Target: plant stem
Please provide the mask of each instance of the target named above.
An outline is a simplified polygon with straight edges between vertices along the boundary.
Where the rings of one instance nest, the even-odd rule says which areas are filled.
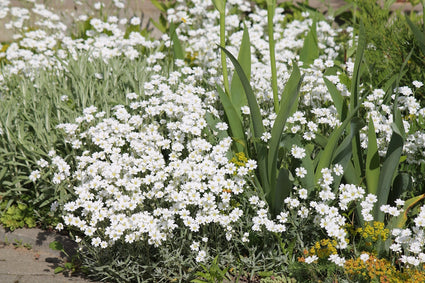
[[[275,9],[276,4],[276,0],[267,0],[268,27],[269,44],[270,54],[271,73],[272,77],[272,87],[275,113],[278,113],[279,109],[279,102],[277,90],[277,73],[276,69],[275,50],[274,32],[273,27],[273,20]]]
[[[228,78],[227,65],[226,60],[226,56],[223,50],[221,50],[221,57],[222,69],[224,85],[225,90],[226,94],[230,96],[229,82]],[[220,45],[225,48],[225,12],[220,12]]]

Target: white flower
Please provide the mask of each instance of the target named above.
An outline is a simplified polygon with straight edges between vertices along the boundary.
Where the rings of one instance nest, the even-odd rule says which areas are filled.
[[[197,241],[193,242],[190,246],[191,250],[194,251],[198,251],[200,246],[199,243],[200,242],[195,242]]]
[[[198,253],[198,254],[195,259],[197,263],[198,262],[204,262],[206,258],[206,252],[204,250],[200,250]]]
[[[243,114],[248,115],[250,114],[250,108],[248,106],[245,106],[241,107],[241,110]]]
[[[333,254],[329,256],[329,260],[337,265],[342,267],[343,265],[344,267],[345,259],[341,257],[340,257],[336,254]]]
[[[133,92],[131,93],[127,93],[126,95],[127,99],[134,100],[132,99],[137,99],[138,97],[139,96],[135,93]]]
[[[308,194],[307,190],[302,188],[303,189],[298,190],[299,197],[302,199],[307,199],[308,195]]]
[[[310,264],[318,260],[318,256],[316,255],[311,255],[313,256],[309,256],[305,258],[305,262],[308,264]]]
[[[303,138],[308,141],[309,141],[315,138],[316,136],[314,132],[306,132],[303,134]]]
[[[423,83],[415,80],[415,81],[412,82],[413,85],[417,88],[419,88],[423,86]]]
[[[228,129],[228,125],[224,122],[220,122],[216,124],[216,128],[219,130],[220,130],[224,131]]]
[[[302,159],[306,156],[305,149],[302,148],[295,145],[293,145],[291,149],[291,153],[293,157],[298,159]]]
[[[288,197],[283,201],[288,205],[290,209],[293,209],[299,206],[300,205],[300,201],[297,199]]]
[[[339,164],[335,164],[333,170],[335,174],[335,175],[340,176],[344,173],[343,171],[343,167]]]
[[[241,240],[243,240],[241,241],[245,243],[249,242],[249,233],[247,232],[246,231],[243,235]]]
[[[389,247],[392,251],[397,252],[401,252],[402,250],[401,245],[397,243],[394,243]]]
[[[304,178],[306,176],[307,172],[307,170],[303,167],[299,167],[295,169],[296,175],[296,176],[300,178]]]
[[[100,2],[96,2],[94,5],[94,9],[99,10],[103,7],[104,7],[104,4]]]
[[[39,170],[35,170],[32,172],[31,173],[29,177],[30,180],[34,182],[41,177],[40,171]]]
[[[363,253],[360,255],[360,259],[364,262],[366,262],[369,258],[369,254]]]
[[[400,199],[396,199],[395,202],[396,205],[399,206],[404,206],[405,202],[405,201]]]
[[[264,140],[262,141],[267,142],[271,137],[271,133],[267,132],[264,132],[262,136],[261,135],[261,140]]]
[[[50,210],[51,212],[55,212],[59,206],[59,205],[58,201],[56,201],[52,203],[51,206]]]
[[[132,17],[130,20],[130,24],[135,26],[140,25],[141,21],[139,17]]]
[[[58,223],[55,228],[55,229],[59,231],[63,230],[64,227],[62,223]]]

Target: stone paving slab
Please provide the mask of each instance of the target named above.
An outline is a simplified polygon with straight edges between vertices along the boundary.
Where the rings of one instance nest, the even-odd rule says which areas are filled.
[[[71,255],[75,254],[75,250],[77,247],[76,243],[66,236],[53,232],[46,231],[39,229],[35,228],[29,229],[17,229],[13,231],[9,231],[2,227],[0,227],[0,243],[8,243],[13,244],[17,242],[21,242],[23,244],[27,244],[31,245],[33,249],[48,251],[56,256],[60,256],[64,257],[65,255],[60,253],[59,251],[50,250],[49,246],[51,242],[56,241],[60,242],[64,247],[67,254]]]
[[[70,254],[75,253],[76,245],[70,238],[53,232],[49,232],[38,229],[18,229],[12,232],[6,230],[0,226],[0,283],[56,283],[66,282],[85,283],[92,282],[80,277],[68,277],[61,273],[54,274],[54,269],[59,266],[62,266],[66,260],[66,256],[58,251],[51,250],[48,245],[53,241],[58,241],[63,245],[66,252]],[[24,247],[24,246],[31,246],[30,250]]]

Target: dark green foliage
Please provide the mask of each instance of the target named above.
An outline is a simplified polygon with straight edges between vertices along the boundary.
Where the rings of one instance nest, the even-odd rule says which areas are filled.
[[[391,11],[389,7],[380,5],[379,2],[371,0],[356,0],[352,2],[358,10],[351,10],[350,13],[343,15],[348,22],[356,28],[361,21],[364,23],[367,46],[364,55],[365,60],[368,67],[368,76],[364,76],[363,82],[367,83],[375,88],[382,87],[393,75],[398,74],[409,53],[413,50],[412,55],[406,66],[407,73],[401,78],[400,86],[410,86],[412,81],[416,80],[423,82],[425,79],[425,54],[423,54],[409,27],[408,23],[402,11]],[[422,30],[423,26],[419,24],[421,19],[417,14],[413,13],[407,15],[414,25],[418,25],[418,28]],[[423,99],[425,94],[423,88],[416,92],[417,98]]]

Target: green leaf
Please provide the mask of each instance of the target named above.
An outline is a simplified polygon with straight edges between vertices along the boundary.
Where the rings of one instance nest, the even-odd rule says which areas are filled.
[[[403,121],[401,115],[399,108],[394,108],[393,114],[394,116],[394,121],[391,125],[392,130],[403,138],[404,138],[406,134],[405,133]],[[398,103],[393,103],[396,104]]]
[[[377,195],[378,189],[379,180],[380,172],[380,160],[377,143],[376,135],[373,120],[371,117],[369,121],[368,136],[368,144],[366,162],[366,169],[365,173],[367,188],[368,193]]]
[[[422,200],[425,199],[425,194],[423,194],[406,200],[403,208],[404,212],[400,215],[392,218],[389,224],[390,229],[399,228],[404,228],[406,221],[407,223],[408,218],[407,213],[408,215],[409,210]]]
[[[425,54],[425,36],[416,25],[412,22],[408,16],[409,15],[405,15],[406,20],[415,37],[415,38],[419,44],[419,46],[423,54]]]
[[[305,147],[306,151],[306,155],[307,156],[302,159],[302,166],[306,169],[307,173],[304,178],[301,179],[301,183],[305,189],[307,189],[309,193],[315,186],[314,167],[314,163],[312,159],[310,158],[312,151],[308,146]]]
[[[352,80],[348,76],[347,74],[343,73],[341,73],[338,77],[341,83],[347,87],[349,89],[351,85]]]
[[[64,264],[64,268],[70,270],[72,270],[73,266],[74,265],[70,262],[65,262]]]
[[[173,51],[174,59],[179,59],[183,60],[184,58],[184,52],[179,39],[178,38],[176,31],[176,27],[172,21],[170,24],[170,37],[173,43]]]
[[[361,179],[355,172],[352,162],[348,162],[348,163],[345,170],[344,168],[344,181],[345,179],[346,183],[353,184],[360,184],[362,180]]]
[[[343,107],[344,99],[343,97],[338,90],[335,85],[326,78],[324,76],[324,81],[332,98],[334,104],[340,117],[343,117]]]
[[[327,145],[328,141],[328,139],[324,136],[319,133],[318,134],[317,132],[316,137],[314,140],[316,144],[323,148]]]
[[[390,190],[394,175],[398,168],[401,154],[403,149],[404,141],[403,137],[398,133],[394,131],[391,138],[386,155],[384,162],[382,166],[381,173],[379,179],[377,194],[378,200],[375,206],[374,211],[374,219],[377,221],[383,222],[384,218],[384,214],[379,208],[383,205],[387,203]]]
[[[56,274],[60,273],[64,271],[64,268],[59,266],[60,267],[56,267],[54,270],[55,275]]]
[[[275,184],[277,164],[277,160],[279,148],[279,143],[281,139],[285,124],[298,97],[301,84],[301,74],[296,62],[293,62],[293,70],[291,76],[286,84],[281,97],[281,103],[278,114],[273,125],[271,132],[271,138],[269,142],[268,163],[267,167],[268,173],[269,182],[273,191],[274,184]]]
[[[321,170],[324,168],[329,168],[332,163],[333,158],[335,151],[337,147],[338,141],[342,135],[345,129],[348,125],[353,117],[359,109],[360,105],[358,105],[350,114],[339,127],[333,130],[324,149],[321,154],[315,173],[315,182],[317,183],[322,176]]]
[[[63,249],[64,249],[62,244],[60,242],[54,241],[50,243],[49,246],[50,249],[59,251],[63,251]]]
[[[395,204],[395,200],[399,198],[400,198],[401,194],[408,191],[412,189],[412,183],[411,176],[407,173],[399,173],[394,180],[392,188],[391,188],[387,204]]]
[[[236,146],[238,152],[245,152],[247,155],[245,136],[243,126],[241,119],[232,103],[229,98],[219,86],[217,86],[217,90],[219,94],[220,101],[223,106],[229,125],[232,139],[236,142],[235,146]]]
[[[358,42],[353,73],[351,84],[350,108],[350,112],[353,112],[354,110],[359,104],[360,81],[361,75],[361,66],[363,61],[364,51],[366,47],[366,40],[365,31],[364,27],[363,22],[360,22]],[[358,133],[354,138],[353,143],[353,163],[355,171],[358,176],[362,176],[363,162],[363,157],[361,148],[360,143],[360,137]]]
[[[273,275],[275,273],[272,271],[260,271],[259,273],[258,271],[258,276],[263,277],[269,277]]]
[[[250,109],[251,119],[252,124],[254,133],[254,142],[256,150],[258,169],[260,174],[261,184],[266,195],[270,190],[270,185],[268,179],[266,155],[267,157],[267,149],[265,144],[261,142],[261,138],[265,130],[263,125],[262,118],[255,94],[253,92],[248,79],[245,74],[240,64],[234,56],[227,50],[223,47],[219,46],[223,51],[231,60],[235,68],[243,86],[245,93],[247,97],[248,105]]]
[[[167,12],[166,7],[165,5],[157,0],[150,0],[152,4],[162,12],[166,13]]]
[[[284,203],[284,199],[288,197],[292,188],[292,183],[289,177],[290,171],[285,168],[280,168],[279,173],[275,187],[267,196],[267,201],[270,206],[272,215],[274,216],[278,215],[281,211],[282,205]]]
[[[306,37],[304,41],[303,47],[299,53],[300,61],[304,62],[304,66],[312,64],[319,56],[319,51],[317,35],[316,28],[316,21],[314,21],[311,27],[309,32]]]
[[[258,104],[256,100],[256,97],[250,85],[249,81],[242,68],[240,64],[234,56],[228,51],[224,47],[219,46],[231,60],[235,68],[243,86],[246,95],[252,118],[254,133],[255,137],[260,139],[265,130],[262,122],[262,118]]]
[[[161,14],[158,22],[155,22],[151,17],[150,21],[160,32],[165,33],[166,33],[167,29],[167,22],[163,15]]]
[[[383,100],[383,104],[387,105],[390,103],[392,94],[393,94],[393,90],[395,89],[397,84],[397,80],[400,76],[400,73],[396,73],[398,74],[395,74],[384,84],[383,89],[385,92],[385,94]],[[408,70],[404,71],[405,72]]]
[[[214,5],[214,6],[220,14],[224,14],[225,12],[226,0],[212,0],[212,1]]]
[[[251,47],[249,35],[248,30],[244,23],[244,28],[241,46],[239,52],[238,56],[238,60],[240,63],[249,81],[251,76],[251,52],[250,47]],[[247,100],[241,81],[238,76],[237,72],[235,72],[232,79],[230,93],[231,91],[231,100],[234,107],[240,117],[240,111],[241,107],[247,104]]]
[[[0,180],[1,182],[1,178],[2,180],[5,175],[6,175],[7,169],[6,165],[5,167],[2,168],[0,172]]]
[[[357,135],[361,129],[364,125],[364,121],[358,117],[354,117],[351,121],[350,134],[346,137],[345,137],[343,141],[338,147],[335,151],[333,161],[332,159],[332,164],[338,164],[342,166],[345,173],[346,169],[350,163],[352,155],[352,141],[355,135]],[[338,188],[341,182],[342,176],[335,176],[333,184],[334,184],[334,188]],[[359,183],[354,183],[357,184]]]

